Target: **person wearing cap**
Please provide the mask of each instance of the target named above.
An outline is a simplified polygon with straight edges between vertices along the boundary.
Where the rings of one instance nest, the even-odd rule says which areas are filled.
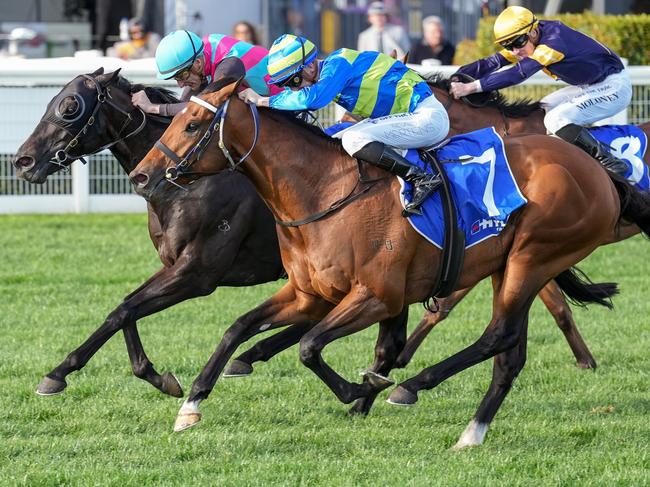
[[[128,20],[128,26],[129,40],[117,43],[107,51],[108,56],[115,56],[125,60],[146,58],[153,57],[160,41],[160,37],[157,33],[148,31],[143,20],[137,16]]]
[[[430,87],[420,76],[392,57],[375,51],[360,52],[352,49],[339,49],[323,60],[317,59],[317,47],[307,39],[286,33],[274,42],[269,52],[268,69],[272,84],[287,88],[278,94],[267,97],[261,96],[248,88],[238,95],[245,101],[273,109],[293,111],[317,110],[334,101],[353,114],[366,119],[336,134],[348,154],[397,175],[415,186],[413,197],[406,209],[407,213],[420,214],[419,205],[439,186],[439,179],[414,166],[392,147],[400,149],[430,147],[445,138],[449,130],[449,119],[445,109],[432,94]]]
[[[195,33],[184,30],[178,30],[169,34],[162,39],[156,51],[155,58],[158,71],[157,78],[163,80],[175,80],[179,87],[183,88],[181,103],[169,104],[152,104],[143,90],[132,94],[132,103],[148,113],[173,116],[184,108],[192,95],[197,95],[207,84],[211,83],[218,64],[225,58],[236,57],[242,60],[246,69],[245,83],[262,96],[280,92],[279,88],[269,83],[270,78],[267,71],[267,60],[268,52],[265,48],[253,45],[222,34],[211,34],[202,39]]]
[[[628,107],[632,96],[631,81],[620,58],[608,47],[558,21],[538,20],[531,11],[523,7],[514,6],[506,8],[497,18],[494,27],[495,40],[504,49],[495,54],[461,67],[457,72],[471,76],[477,80],[467,83],[451,82],[450,93],[457,98],[478,92],[496,90],[521,83],[539,70],[570,85],[545,96],[540,102],[546,112],[544,123],[547,131],[579,147],[596,159],[606,168],[615,173],[625,174],[628,169],[626,164],[615,156],[584,127],[614,115]],[[499,71],[503,66],[515,63],[513,67]]]
[[[390,23],[389,18],[388,11],[384,3],[380,1],[375,1],[370,4],[367,11],[368,22],[372,25],[369,28],[361,32],[358,37],[357,50],[362,51],[378,51],[389,55],[394,49],[399,57],[403,57],[409,50],[411,41],[407,33],[403,27]]]

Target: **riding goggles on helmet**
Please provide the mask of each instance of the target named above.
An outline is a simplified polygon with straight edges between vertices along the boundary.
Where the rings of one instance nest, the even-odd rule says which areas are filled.
[[[528,34],[523,34],[514,38],[499,43],[503,48],[508,50],[519,49],[523,48],[527,44],[529,40]]]

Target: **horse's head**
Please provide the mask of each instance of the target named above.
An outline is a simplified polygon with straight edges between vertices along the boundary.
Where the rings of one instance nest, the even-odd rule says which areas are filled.
[[[227,103],[235,92],[245,73],[243,65],[237,58],[227,58],[233,60],[222,67],[227,73],[217,73],[219,79],[207,87],[199,97],[192,97],[186,108],[175,116],[171,124],[160,139],[141,161],[129,176],[135,187],[136,192],[147,198],[151,198],[155,190],[160,188],[162,182],[167,181],[177,186],[186,183],[196,174],[217,172],[225,168],[227,164],[225,145],[221,151],[217,145],[223,134],[221,125],[225,123]],[[244,104],[234,96],[237,105]]]
[[[107,102],[114,106],[130,106],[130,96],[117,90],[111,91],[110,87],[119,76],[119,69],[111,73],[104,74],[103,67],[91,74],[80,75],[68,83],[49,103],[45,113],[33,132],[18,150],[14,164],[18,176],[32,183],[43,183],[49,175],[63,168],[67,168],[74,160],[96,151],[111,141],[106,119],[100,115],[102,105]],[[123,118],[130,117],[125,111]]]

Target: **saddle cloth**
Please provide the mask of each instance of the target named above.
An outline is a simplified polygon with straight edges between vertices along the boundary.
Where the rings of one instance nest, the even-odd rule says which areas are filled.
[[[465,232],[465,247],[470,247],[488,238],[498,235],[505,226],[510,215],[528,201],[521,193],[511,172],[503,146],[503,141],[492,126],[484,129],[452,137],[436,149],[436,156],[443,166],[451,185],[452,196],[457,209],[458,226]],[[409,215],[408,219],[413,228],[435,246],[441,248],[444,241],[444,229],[442,208],[440,196],[437,192],[424,202],[421,208],[423,215]],[[403,205],[409,202],[412,194],[412,185],[399,179],[402,185],[401,200]],[[409,150],[406,155],[407,159],[413,163],[430,170],[420,159],[417,150]]]
[[[650,190],[650,178],[648,168],[644,163],[643,160],[647,147],[647,138],[644,132],[638,127],[634,125],[607,125],[603,126],[595,127],[589,129],[593,136],[606,145],[610,147],[612,154],[628,164],[628,171],[624,176],[637,188],[646,191]]]
[[[451,184],[452,195],[457,209],[458,226],[465,232],[465,248],[470,247],[490,237],[498,235],[504,227],[510,214],[527,202],[517,186],[510,170],[503,146],[503,141],[492,126],[448,139],[436,148],[436,156],[440,161],[444,161],[444,167]],[[423,215],[409,215],[408,220],[415,230],[435,246],[441,249],[444,241],[444,222],[440,195],[436,192],[426,200],[421,207]],[[402,188],[400,198],[403,205],[407,204],[412,194],[412,186],[399,178]],[[431,171],[430,167],[422,162],[416,150],[409,150],[405,156],[412,163]],[[348,121],[328,127],[325,131],[330,136],[351,125]],[[470,158],[460,163],[459,158]]]

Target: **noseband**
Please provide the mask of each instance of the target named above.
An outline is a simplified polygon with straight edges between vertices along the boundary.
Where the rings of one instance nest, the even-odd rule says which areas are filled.
[[[182,189],[187,189],[175,182],[180,176],[193,176],[197,177],[215,174],[222,172],[189,172],[190,167],[199,160],[210,142],[215,131],[219,131],[219,140],[218,145],[228,162],[230,171],[233,171],[245,161],[256,146],[259,133],[259,117],[256,105],[249,104],[254,123],[254,138],[250,149],[236,163],[224,142],[224,126],[230,99],[220,106],[216,107],[200,98],[193,96],[189,100],[211,111],[214,115],[202,137],[182,158],[160,140],[153,145],[172,160],[176,165],[172,167],[168,167],[165,172],[165,180]]]
[[[120,137],[123,131],[130,125],[133,120],[131,113],[127,112],[112,101],[109,88],[105,88],[91,76],[84,74],[83,77],[92,82],[96,90],[95,105],[83,125],[69,142],[64,149],[57,150],[54,156],[49,162],[67,170],[69,165],[77,159],[86,164],[85,158],[109,148],[122,141],[140,132],[146,124],[146,115],[143,110],[138,107],[143,119],[141,123],[136,129],[124,136]],[[68,152],[77,146],[82,137],[86,135],[90,127],[95,123],[97,113],[105,103],[126,116],[117,136],[118,139],[110,142],[89,153],[78,155],[72,155]],[[77,93],[63,97],[72,96],[77,104],[77,111],[69,117],[60,112],[59,105],[55,108],[54,116],[50,115],[43,119],[48,122],[53,124],[71,134],[70,129],[74,129],[82,117],[86,112],[87,104],[83,97]]]

